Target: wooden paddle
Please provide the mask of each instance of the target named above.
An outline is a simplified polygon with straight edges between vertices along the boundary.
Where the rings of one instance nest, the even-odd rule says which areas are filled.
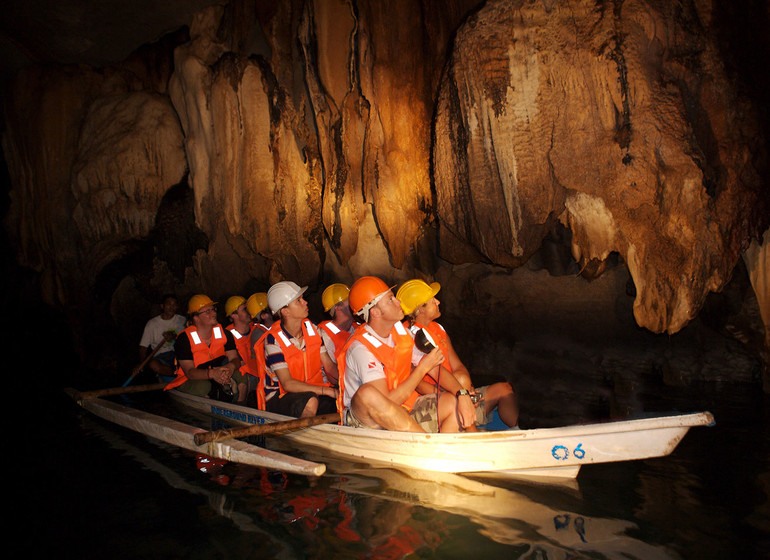
[[[129,393],[134,393],[150,391],[162,389],[166,387],[167,383],[155,383],[157,384],[139,385],[128,387],[120,387],[101,389],[82,392],[77,391],[76,400],[85,400],[100,397],[117,395]]]
[[[340,417],[338,413],[330,413],[322,415],[310,417],[294,419],[286,421],[273,422],[238,428],[234,428],[196,433],[193,439],[198,446],[204,443],[249,436],[272,434],[299,429],[321,424],[340,422]]]
[[[133,379],[146,365],[152,359],[162,346],[166,345],[165,338],[164,341],[158,344],[146,358],[136,367],[134,371],[131,375],[124,383],[121,387],[127,387]]]

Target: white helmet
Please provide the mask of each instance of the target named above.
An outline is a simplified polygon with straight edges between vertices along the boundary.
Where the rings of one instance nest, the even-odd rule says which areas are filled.
[[[289,281],[282,281],[271,286],[267,293],[268,304],[272,313],[274,314],[298,298],[307,290],[307,286],[300,288],[296,283]]]

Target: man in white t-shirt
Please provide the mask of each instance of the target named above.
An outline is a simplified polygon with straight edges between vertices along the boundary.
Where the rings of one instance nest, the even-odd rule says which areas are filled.
[[[178,300],[174,295],[168,294],[163,297],[161,304],[161,314],[150,319],[145,326],[139,346],[139,356],[140,364],[135,367],[132,374],[136,374],[140,368],[147,367],[158,376],[167,377],[173,377],[175,373],[175,363],[174,342],[178,334],[184,330],[186,321],[184,316],[176,313],[178,308]],[[142,366],[142,364],[150,353],[160,344],[163,345],[148,363]]]

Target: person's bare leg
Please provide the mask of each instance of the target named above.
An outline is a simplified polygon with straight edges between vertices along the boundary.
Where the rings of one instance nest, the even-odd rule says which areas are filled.
[[[237,404],[245,404],[247,397],[248,391],[246,383],[240,383],[237,385],[238,389],[238,393]]]
[[[307,402],[302,412],[300,417],[303,418],[309,417],[316,416],[318,407],[318,399],[315,397],[311,397]]]
[[[510,427],[518,425],[519,409],[516,395],[511,385],[506,382],[498,382],[487,387],[485,399],[485,404],[487,415],[497,406],[499,416],[502,422]]]
[[[440,432],[450,433],[459,432],[459,424],[456,407],[456,397],[446,392],[439,393],[438,406],[438,413]]]
[[[442,392],[439,398],[438,409],[439,419],[440,431],[444,433],[454,433],[460,431],[460,424],[457,412],[457,398],[450,393]],[[479,431],[477,427],[474,425],[461,431],[471,432]]]
[[[351,401],[351,409],[358,420],[368,427],[375,428],[381,428],[394,431],[425,432],[402,406],[396,404],[375,388],[369,385],[362,385],[356,392]]]

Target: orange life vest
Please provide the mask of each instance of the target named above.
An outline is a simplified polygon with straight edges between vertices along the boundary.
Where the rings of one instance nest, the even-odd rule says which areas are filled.
[[[448,335],[443,327],[435,321],[432,321],[426,326],[415,324],[410,327],[413,336],[418,328],[424,328],[430,335],[446,358],[441,365],[441,367],[452,373],[452,366],[448,358],[449,354],[448,349]],[[431,376],[427,374],[424,377],[424,381],[429,383],[435,386],[437,384],[435,379]]]
[[[323,330],[330,338],[334,344],[334,356],[336,360],[340,354],[343,347],[350,337],[352,333],[348,331],[340,329],[333,321],[327,320],[318,325],[319,329]],[[357,326],[357,323],[352,323],[356,326]]]
[[[241,373],[246,373],[257,376],[257,367],[255,358],[252,358],[251,353],[250,340],[251,332],[254,330],[255,326],[251,324],[249,333],[244,335],[237,331],[235,325],[231,324],[226,327],[233,335],[237,349],[243,363],[240,369]]]
[[[292,378],[317,386],[330,386],[324,380],[324,374],[320,356],[322,340],[316,326],[310,321],[306,319],[302,322],[302,329],[305,346],[304,350],[298,349],[283,330],[280,321],[274,323],[268,331],[259,338],[254,347],[258,373],[262,375],[266,385],[268,373],[265,358],[265,341],[267,336],[271,334],[279,345]],[[279,380],[279,395],[283,396],[286,392]]]
[[[194,367],[197,367],[210,361],[225,355],[226,336],[220,324],[213,327],[210,346],[203,341],[197,331],[196,327],[192,325],[186,328],[183,332],[189,339],[193,357]],[[185,383],[188,379],[180,365],[176,372],[176,379],[167,384],[164,390],[168,390],[179,386]]]
[[[365,325],[360,326],[350,337],[339,354],[338,363],[340,374],[339,395],[337,401],[338,411],[342,414],[344,410],[343,401],[346,370],[346,354],[351,344],[355,341],[360,341],[375,357],[383,366],[388,387],[391,391],[410,376],[412,369],[411,361],[414,342],[412,337],[402,323],[396,322],[390,333],[394,344],[392,348],[367,331]],[[402,403],[403,407],[410,411],[416,400],[420,395],[414,390],[411,395]]]

